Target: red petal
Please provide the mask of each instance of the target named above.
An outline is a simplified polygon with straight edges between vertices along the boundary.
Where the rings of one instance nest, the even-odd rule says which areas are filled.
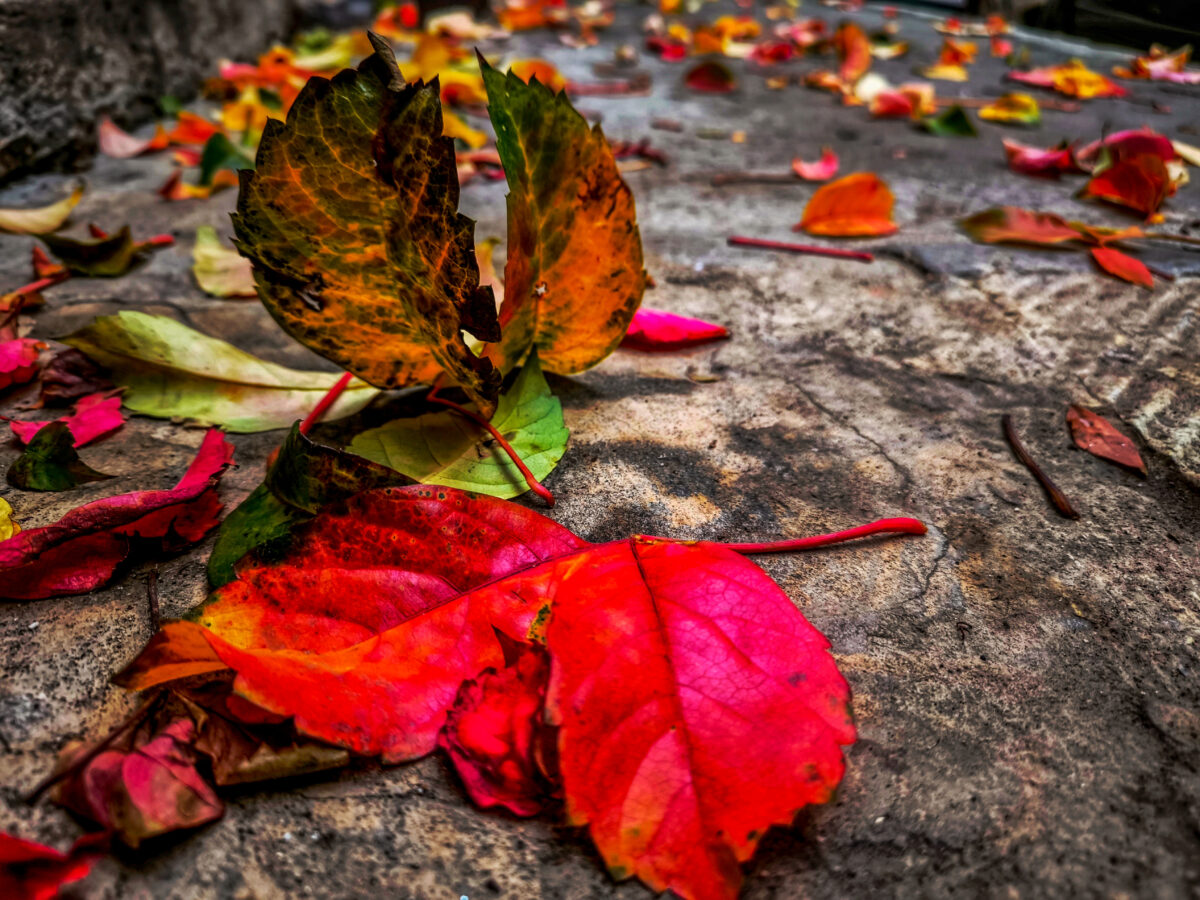
[[[1147,470],[1144,462],[1132,440],[1120,432],[1102,416],[1088,409],[1075,405],[1068,407],[1067,419],[1073,438],[1077,446],[1097,456],[1136,470],[1145,475]]]
[[[739,863],[749,859],[769,825],[790,823],[805,804],[826,802],[844,773],[841,746],[856,739],[848,711],[849,689],[828,652],[828,642],[760,568],[730,550],[706,542],[689,545],[637,538],[594,548],[586,566],[574,567],[559,587],[547,636],[553,667],[546,719],[560,726],[559,759],[569,822],[587,826],[615,877],[638,876],[655,891],[670,890],[693,900],[733,900],[742,881]]]
[[[19,441],[26,444],[43,428],[55,421],[64,422],[74,437],[74,447],[81,447],[121,427],[125,420],[120,410],[121,400],[118,395],[98,393],[81,398],[76,404],[73,413],[55,420],[31,421],[10,421],[10,427]]]
[[[826,181],[835,175],[839,167],[839,160],[832,148],[824,147],[820,161],[810,163],[805,162],[798,158],[793,159],[792,166],[793,170],[797,176],[805,180],[814,181]]]
[[[1154,284],[1152,274],[1142,262],[1122,252],[1110,247],[1096,247],[1091,250],[1094,261],[1106,272],[1134,284],[1153,289]]]
[[[646,351],[662,351],[683,349],[726,338],[730,335],[724,326],[655,309],[641,307],[637,311],[621,344],[624,348]]]
[[[1023,144],[1007,139],[1002,139],[1009,167],[1014,171],[1022,174],[1057,178],[1064,172],[1076,172],[1081,171],[1069,147],[1058,147],[1043,149]]]
[[[77,841],[67,854],[46,846],[0,832],[0,896],[12,900],[50,900],[59,896],[60,888],[85,877],[100,854],[95,848],[97,841],[95,836],[88,836]]]
[[[116,158],[131,158],[147,152],[165,149],[168,144],[168,135],[161,126],[157,126],[154,137],[146,139],[137,138],[120,129],[108,116],[101,118],[98,128],[98,142],[101,152],[108,156]]]

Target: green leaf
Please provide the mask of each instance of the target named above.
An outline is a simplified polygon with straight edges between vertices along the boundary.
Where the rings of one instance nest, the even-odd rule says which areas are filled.
[[[922,128],[936,136],[949,137],[977,137],[977,132],[973,123],[965,111],[961,106],[956,105],[948,108],[937,115],[926,118],[920,123]]]
[[[361,433],[351,441],[351,451],[402,472],[423,483],[445,485],[509,499],[528,491],[528,484],[507,455],[473,423],[453,411],[397,420]],[[560,401],[551,394],[534,351],[508,391],[502,394],[491,423],[508,441],[539,481],[553,470],[565,452],[569,432],[564,423]]]
[[[562,92],[557,94],[533,79],[527,84],[511,72],[504,76],[479,57],[488,97],[488,112],[497,133],[497,147],[508,183],[508,257],[505,270],[505,299],[501,314],[504,331],[499,351],[504,372],[516,366],[530,347],[536,347],[548,372],[575,373],[598,364],[618,346],[642,298],[646,284],[641,243],[632,193],[621,177],[609,144],[599,127],[591,128]]]
[[[254,168],[254,161],[235,145],[221,132],[212,135],[206,142],[202,151],[199,164],[199,185],[210,186],[216,172],[226,169],[235,171]]]
[[[345,69],[331,80],[311,77],[289,110],[286,122],[267,121],[253,172],[244,172],[234,223],[238,249],[251,260],[263,303],[286,331],[313,350],[375,385],[392,389],[433,380],[444,372],[490,413],[502,380],[490,361],[472,354],[462,332],[487,342],[500,340],[493,293],[480,285],[473,240],[474,222],[457,212],[459,194],[453,141],[444,137],[438,82],[405,84],[388,44],[372,36],[376,51],[355,70]]]
[[[112,381],[124,388],[123,405],[136,413],[161,418],[180,418],[241,433],[258,432],[285,427],[308,414],[340,376],[336,373],[299,371],[261,360],[221,340],[204,335],[168,317],[129,311],[103,317],[62,340],[112,371]],[[355,414],[375,398],[379,390],[355,379],[325,415],[325,422]]]
[[[248,260],[222,243],[215,229],[210,226],[201,226],[197,229],[193,253],[192,271],[201,289],[212,296],[224,298],[233,297],[257,297],[251,266]]]
[[[11,465],[7,473],[8,483],[18,489],[54,492],[68,490],[84,483],[105,480],[113,476],[96,471],[82,462],[74,446],[74,437],[65,423],[54,422],[38,431],[19,458]]]
[[[371,488],[411,484],[413,479],[396,471],[345,451],[317,443],[301,433],[295,424],[267,473],[266,480],[222,522],[208,566],[209,581],[215,588],[235,578],[234,565],[251,549],[260,548],[260,554],[268,552],[266,547],[287,536],[295,525],[308,519],[325,505]]]

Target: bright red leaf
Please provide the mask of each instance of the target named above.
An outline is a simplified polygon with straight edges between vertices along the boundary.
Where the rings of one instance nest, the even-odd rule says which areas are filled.
[[[808,163],[797,157],[792,162],[792,168],[796,175],[802,179],[810,181],[825,181],[831,178],[837,173],[839,166],[839,158],[832,148],[824,147],[819,161]]]
[[[621,344],[623,348],[647,351],[666,351],[683,349],[727,338],[729,333],[725,327],[712,323],[642,306],[638,309]]]
[[[215,134],[220,133],[221,128],[207,119],[185,110],[178,114],[176,125],[168,134],[169,141],[174,144],[190,144],[203,145]]]
[[[729,67],[718,61],[707,61],[699,64],[690,69],[685,76],[685,85],[694,90],[709,93],[727,93],[733,91],[736,87],[736,79]]]
[[[56,787],[55,800],[114,833],[135,849],[142,840],[179,829],[199,826],[221,817],[223,806],[211,787],[196,770],[195,723],[189,718],[178,718],[158,732],[133,738],[127,746],[115,745],[102,750],[81,765]],[[65,750],[59,765],[68,769],[89,750],[81,744]]]
[[[792,229],[805,231],[811,234],[834,236],[866,236],[891,234],[898,229],[891,218],[894,197],[886,184],[873,173],[855,173],[820,187],[807,204],[801,221]]]
[[[27,338],[15,338],[8,340],[0,341],[0,390],[16,384],[22,384],[31,380],[37,372],[40,352],[46,345],[38,340]]]
[[[26,444],[43,428],[58,420],[66,424],[74,439],[74,447],[81,447],[120,428],[125,420],[120,410],[121,397],[111,393],[97,393],[79,398],[72,413],[56,420],[26,421],[11,421],[10,426],[14,434],[21,443]]]
[[[222,506],[216,494],[215,485],[232,459],[233,447],[218,430],[209,431],[191,465],[174,489],[135,492],[97,500],[77,508],[52,525],[26,530],[0,543],[0,597],[11,599],[36,599],[87,592],[107,583],[136,544],[155,546],[161,549],[177,549],[199,540],[217,524]]]
[[[62,887],[85,878],[99,855],[97,848],[98,840],[94,835],[80,838],[66,854],[35,842],[22,839],[6,833],[0,833],[0,896],[10,900],[50,900],[58,896]]]
[[[1164,201],[1170,189],[1171,180],[1161,157],[1149,154],[1142,154],[1121,160],[1092,177],[1084,189],[1083,196],[1092,197],[1123,206],[1149,217],[1156,213]]]
[[[1102,246],[1091,248],[1091,255],[1098,266],[1110,274],[1134,284],[1153,289],[1154,284],[1152,274],[1144,264],[1135,258],[1113,248]]]
[[[1066,416],[1074,441],[1078,447],[1099,457],[1147,474],[1147,468],[1136,446],[1131,439],[1117,430],[1108,420],[1091,410],[1077,405],[1073,405],[1068,408]]]
[[[558,589],[546,640],[554,663],[546,719],[560,726],[559,761],[569,823],[587,826],[615,878],[636,875],[655,891],[670,889],[688,900],[733,900],[741,884],[740,863],[749,859],[769,825],[790,823],[804,805],[828,801],[844,770],[841,746],[856,740],[848,706],[849,690],[828,652],[828,642],[760,568],[726,547],[702,542],[685,545],[646,537],[594,547],[585,565],[571,569]]]
[[[1016,172],[1027,175],[1057,178],[1063,173],[1082,172],[1069,145],[1061,145],[1047,149],[1038,148],[1007,139],[1002,140],[1009,167]]]
[[[517,815],[532,816],[542,811],[554,788],[544,769],[554,752],[554,732],[544,724],[542,715],[550,669],[550,659],[543,646],[513,642],[500,633],[497,637],[506,648],[507,665],[499,671],[490,668],[463,683],[438,740],[439,746],[447,753],[473,801],[483,809],[502,805]]]

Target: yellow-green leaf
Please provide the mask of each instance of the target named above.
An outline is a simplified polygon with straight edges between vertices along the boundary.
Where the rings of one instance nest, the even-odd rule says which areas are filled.
[[[620,176],[610,147],[599,127],[591,128],[563,93],[556,94],[533,78],[527,84],[514,74],[502,75],[480,58],[499,153],[508,183],[508,256],[505,272],[505,301],[500,314],[502,368],[513,368],[531,346],[537,348],[543,367],[552,372],[575,373],[597,364],[612,352],[622,339],[646,288],[642,249],[632,193]]]
[[[230,431],[246,433],[286,427],[307,415],[340,376],[336,373],[299,371],[261,360],[223,341],[198,332],[170,318],[126,310],[112,316],[99,317],[89,325],[62,340],[111,370],[112,381],[124,388],[123,405],[134,412],[158,418],[180,418],[206,425],[219,425]],[[355,378],[323,418],[326,422],[358,412],[378,394],[378,390]]]
[[[289,110],[286,123],[268,120],[258,151],[255,172],[243,171],[235,228],[239,250],[251,260],[261,299],[285,330],[312,349],[379,387],[395,388],[433,380],[443,371],[490,413],[501,381],[490,362],[471,353],[462,331],[487,342],[500,339],[492,292],[480,287],[473,242],[474,222],[457,212],[459,194],[453,140],[444,137],[438,82],[405,84],[388,44],[372,36],[376,52],[354,70],[346,69],[331,79],[311,77]]]
[[[22,209],[0,209],[0,230],[22,234],[43,234],[52,232],[63,226],[84,194],[84,185],[77,185],[70,195],[52,204],[40,208]]]
[[[250,262],[234,250],[223,245],[215,229],[210,226],[202,226],[197,229],[193,255],[193,273],[201,289],[212,296],[224,298],[235,297],[255,297],[257,294]]]

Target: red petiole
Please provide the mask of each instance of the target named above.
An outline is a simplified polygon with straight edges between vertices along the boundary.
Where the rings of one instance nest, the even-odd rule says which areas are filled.
[[[868,252],[818,246],[739,236],[731,236],[727,238],[728,245],[787,251],[805,254],[872,262],[874,258],[873,254]]]
[[[430,402],[445,406],[469,419],[489,434],[518,468],[530,489],[545,501],[548,507],[553,507],[555,503],[554,495],[539,482],[510,444],[492,424],[473,411],[454,402],[438,396],[439,385],[435,383],[426,399]]]
[[[765,553],[787,552],[810,549],[878,534],[927,534],[927,527],[918,520],[906,517],[880,519],[873,522],[841,531],[812,536],[775,541],[751,543],[711,542],[746,555]],[[673,538],[650,538],[656,540],[684,542]]]
[[[310,430],[337,400],[349,384],[353,377],[352,373],[346,372],[341,377],[326,393],[300,424],[299,432],[306,436]]]

